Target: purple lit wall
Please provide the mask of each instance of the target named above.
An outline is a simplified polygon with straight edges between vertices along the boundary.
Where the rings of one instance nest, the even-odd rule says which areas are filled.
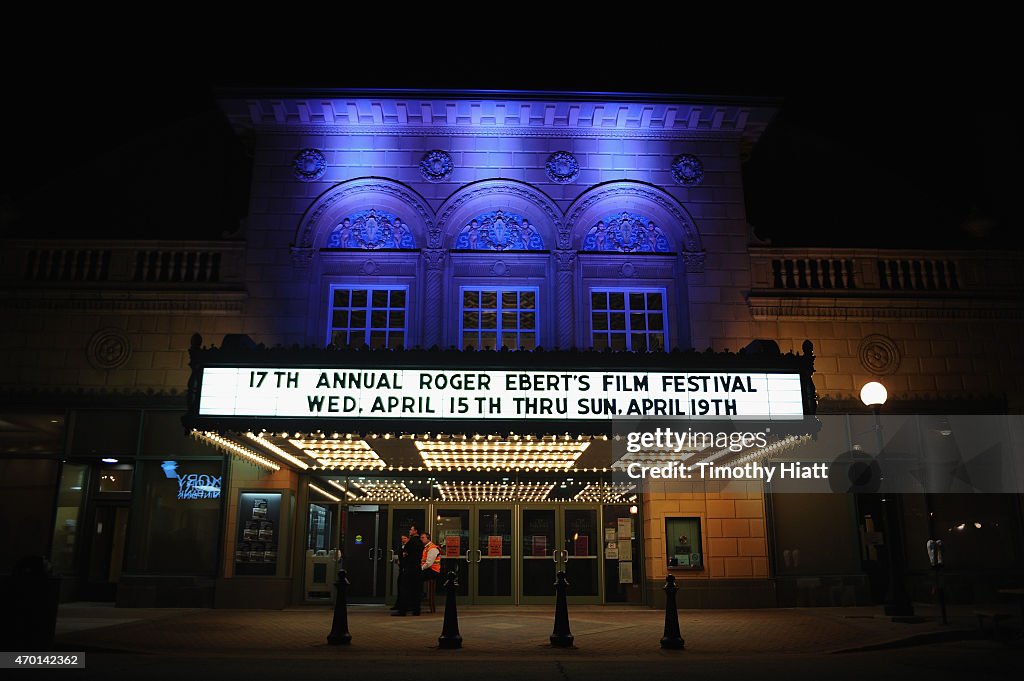
[[[225,99],[223,107],[237,127],[256,128],[257,140],[250,219],[247,228],[247,332],[260,343],[325,344],[331,337],[333,290],[401,286],[409,301],[403,337],[405,346],[463,346],[469,317],[463,317],[465,291],[481,288],[535,291],[538,320],[534,344],[544,347],[591,347],[594,338],[593,293],[611,290],[663,291],[669,347],[706,347],[750,337],[742,290],[749,285],[748,237],[740,176],[740,148],[763,129],[771,110],[711,103],[552,101],[439,100],[333,96],[327,99]]]

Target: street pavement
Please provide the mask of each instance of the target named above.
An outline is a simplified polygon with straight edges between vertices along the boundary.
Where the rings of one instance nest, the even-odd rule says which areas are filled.
[[[671,674],[689,676],[699,670],[702,678],[743,678],[755,672],[765,679],[860,678],[856,674],[902,679],[926,669],[926,678],[1002,678],[1024,661],[1019,640],[1009,639],[1021,630],[1020,616],[1001,622],[1003,641],[980,632],[972,608],[951,608],[949,625],[940,624],[935,607],[921,604],[913,621],[894,621],[882,615],[881,607],[683,611],[678,618],[686,646],[684,651],[661,650],[659,643],[664,627],[664,612],[640,607],[606,606],[569,606],[570,624],[576,642],[572,649],[552,648],[553,608],[545,606],[459,606],[459,627],[464,642],[461,650],[438,650],[444,612],[393,618],[385,606],[349,606],[350,646],[326,645],[332,622],[331,608],[309,607],[282,610],[120,609],[98,604],[69,604],[61,606],[58,624],[57,649],[86,652],[88,678],[177,678],[174,674],[256,679],[270,673],[288,678],[371,678],[420,665],[438,676],[481,680],[535,678],[600,680]]]

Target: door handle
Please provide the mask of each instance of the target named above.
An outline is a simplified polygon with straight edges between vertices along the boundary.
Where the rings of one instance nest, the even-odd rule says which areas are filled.
[[[388,550],[389,552],[389,556],[388,561],[390,562],[394,562],[395,554],[395,553],[394,549],[389,548]]]
[[[560,550],[554,548],[552,554],[553,562],[557,563],[559,562],[559,558]]]
[[[482,551],[481,549],[477,549],[477,558],[476,563],[479,563],[478,564],[482,562]]]

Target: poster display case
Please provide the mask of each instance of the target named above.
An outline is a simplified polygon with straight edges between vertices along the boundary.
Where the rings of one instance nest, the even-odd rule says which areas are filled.
[[[282,541],[283,516],[285,515],[283,491],[269,490],[265,491],[239,491],[238,515],[235,542],[235,576],[276,576],[284,558],[280,556],[279,547],[286,545]]]

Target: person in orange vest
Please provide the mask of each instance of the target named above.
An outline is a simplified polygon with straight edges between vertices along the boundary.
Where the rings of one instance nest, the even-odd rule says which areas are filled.
[[[429,532],[422,532],[421,536],[424,543],[421,562],[421,573],[423,582],[426,586],[429,610],[433,614],[436,610],[436,584],[440,575],[440,548],[431,540]]]

